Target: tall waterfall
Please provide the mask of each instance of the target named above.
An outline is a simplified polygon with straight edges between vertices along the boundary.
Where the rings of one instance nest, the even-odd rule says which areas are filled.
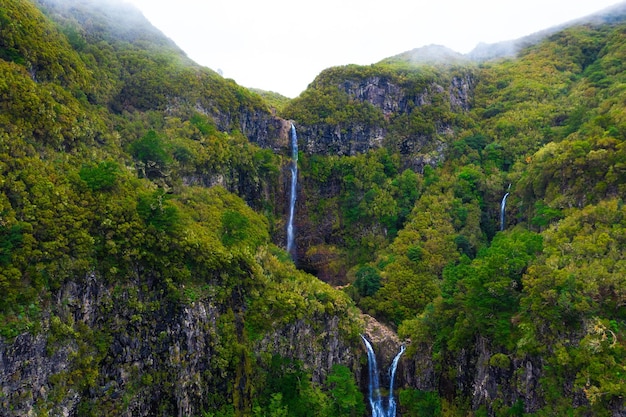
[[[504,232],[505,226],[505,218],[506,202],[507,198],[509,195],[509,191],[511,187],[511,184],[509,184],[507,191],[503,198],[501,202],[500,217],[501,226],[500,230]]]
[[[395,356],[389,369],[390,383],[387,406],[385,410],[380,390],[379,372],[374,351],[369,341],[361,334],[361,337],[366,347],[368,358],[368,365],[369,377],[368,392],[369,400],[372,412],[372,417],[395,417],[396,413],[396,404],[393,395],[393,388],[396,370],[400,357],[405,352],[405,347],[401,346],[400,352]]]
[[[295,259],[294,248],[294,230],[293,223],[297,191],[298,161],[298,140],[295,126],[291,123],[291,135],[292,157],[291,172],[292,176],[291,181],[290,197],[289,216],[287,228],[287,250]]]

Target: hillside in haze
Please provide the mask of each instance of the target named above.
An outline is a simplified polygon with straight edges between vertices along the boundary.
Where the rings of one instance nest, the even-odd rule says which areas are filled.
[[[596,18],[552,30],[520,47],[518,54],[478,63],[436,46],[411,51],[368,66],[351,65],[324,69],[300,96],[290,101],[276,94],[249,90],[193,62],[134,9],[122,3],[81,0],[0,0],[0,415],[131,416],[370,416],[368,359],[361,335],[372,342],[380,366],[388,366],[403,344],[408,348],[399,360],[395,383],[399,416],[626,416],[626,63],[626,15],[624,5]],[[299,152],[294,219],[296,244],[292,255],[284,249],[290,197],[291,125],[296,126]]]

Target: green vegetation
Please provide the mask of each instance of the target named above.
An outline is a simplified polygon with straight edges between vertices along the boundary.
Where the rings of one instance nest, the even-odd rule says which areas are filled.
[[[134,13],[121,14],[79,2],[39,2],[42,11],[30,1],[0,0],[0,336],[3,347],[28,334],[46,338],[46,354],[68,365],[49,376],[44,395],[25,390],[0,396],[0,406],[17,408],[36,397],[35,413],[53,415],[73,397],[78,415],[131,415],[145,398],[152,415],[178,414],[181,389],[198,412],[208,416],[361,416],[367,412],[352,369],[341,363],[315,369],[311,356],[322,357],[330,338],[356,350],[362,328],[356,307],[397,329],[401,337],[411,340],[404,361],[420,353],[432,366],[435,381],[429,391],[399,386],[398,403],[403,415],[460,416],[610,416],[622,410],[626,387],[626,70],[625,20],[569,28],[523,50],[517,58],[479,64],[415,65],[398,57],[368,66],[352,65],[324,70],[304,93],[294,100],[244,88],[192,62]],[[285,156],[251,142],[261,125],[271,135],[273,111],[295,121],[304,138],[322,143],[332,134],[355,142],[346,154],[301,148],[298,214],[298,268],[274,242],[282,240]],[[469,382],[479,366],[492,381],[494,401],[476,399]],[[509,192],[504,231],[500,231],[500,201]],[[533,388],[526,384],[525,364],[533,364]],[[303,270],[346,288],[340,292]],[[198,332],[183,335],[178,319]],[[183,373],[190,384],[181,388],[177,376]]]
[[[399,392],[399,402],[407,416],[424,417],[436,417],[441,416],[441,400],[436,392],[427,392],[414,389],[405,389]]]
[[[45,396],[36,392],[36,413],[55,415],[68,398],[79,398],[75,406],[79,415],[117,415],[132,411],[143,398],[156,416],[176,414],[176,388],[182,373],[200,387],[202,395],[191,393],[194,409],[210,415],[306,415],[363,415],[363,404],[350,369],[316,370],[289,357],[266,360],[262,339],[302,322],[317,331],[330,321],[342,343],[357,343],[360,324],[353,302],[345,295],[298,269],[272,241],[282,157],[249,141],[245,130],[255,118],[272,117],[263,98],[187,60],[182,53],[148,28],[134,32],[122,24],[135,15],[117,16],[110,9],[93,10],[79,2],[45,2],[49,20],[32,2],[6,0],[0,6],[0,342],[9,345],[22,333],[40,334],[47,341],[46,353],[68,366],[50,375]],[[205,344],[203,373],[185,375],[199,354],[181,341],[172,322],[189,310],[190,327],[201,333]],[[26,389],[0,397],[0,407],[23,411],[34,394]],[[88,312],[74,307],[82,289],[104,295],[91,301]],[[126,363],[115,349],[132,341],[131,362]],[[311,335],[311,355],[321,354],[322,342]],[[111,361],[117,361],[124,383],[110,371]],[[145,367],[138,357],[147,351],[154,366]],[[254,402],[257,393],[267,393],[267,401]],[[205,321],[195,323],[198,312],[205,311]],[[313,371],[326,378],[313,384]],[[347,413],[348,408],[360,410],[359,414]]]
[[[345,290],[364,311],[397,327],[401,336],[412,339],[409,356],[425,345],[435,366],[440,392],[402,391],[399,397],[404,415],[608,415],[623,403],[625,381],[626,316],[623,289],[624,240],[625,156],[624,22],[622,16],[605,25],[583,25],[563,30],[523,50],[517,58],[465,66],[413,65],[400,57],[367,67],[351,66],[326,69],[302,95],[288,104],[283,113],[300,123],[299,131],[322,135],[337,131],[345,135],[362,128],[385,131],[383,144],[357,156],[309,155],[302,159],[306,226],[310,268],[349,285]],[[540,393],[545,403],[531,414],[522,400],[506,403],[504,396],[472,410],[472,390],[453,388],[471,377],[472,368],[459,370],[459,355],[479,355],[485,347],[490,353],[488,367],[511,377],[510,382],[498,382],[498,391],[521,391],[519,360],[528,359],[541,368]],[[463,82],[472,99],[463,108],[451,94]],[[505,230],[500,233],[500,199],[509,191]],[[387,104],[364,92],[378,88],[385,92]]]
[[[302,368],[301,364],[273,356],[271,360],[270,369],[267,375],[267,390],[260,399],[259,405],[254,408],[255,415],[286,416],[322,416],[361,417],[365,412],[365,405],[363,397],[357,386],[351,371],[343,365],[335,365],[326,379],[324,386],[328,391],[323,391],[311,385],[310,378]]]
[[[260,89],[251,88],[251,90],[259,95],[267,102],[269,106],[277,111],[282,111],[285,106],[289,103],[290,99],[276,92],[260,90]]]

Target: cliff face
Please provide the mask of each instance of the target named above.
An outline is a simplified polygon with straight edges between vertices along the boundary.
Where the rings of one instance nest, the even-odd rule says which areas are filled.
[[[24,416],[47,412],[53,415],[71,416],[94,407],[124,416],[179,415],[198,415],[205,409],[218,405],[225,394],[240,390],[238,397],[243,407],[250,403],[250,392],[245,381],[245,367],[269,354],[300,361],[311,371],[313,382],[323,382],[334,364],[348,365],[354,372],[364,393],[367,386],[367,363],[361,362],[364,348],[342,338],[338,316],[328,316],[314,323],[300,319],[274,329],[255,341],[224,340],[224,326],[237,326],[241,306],[226,309],[210,298],[181,305],[164,300],[154,282],[133,282],[126,286],[109,286],[93,274],[84,279],[66,283],[56,294],[49,307],[42,315],[42,327],[38,333],[23,333],[12,341],[0,340],[0,378],[4,416]],[[456,357],[445,359],[454,363],[455,374],[440,373],[427,345],[414,346],[400,359],[395,385],[398,390],[409,388],[437,392],[451,400],[462,396],[471,399],[471,409],[486,407],[489,411],[496,398],[509,406],[522,402],[526,413],[537,412],[546,402],[540,383],[544,365],[539,357],[510,358],[492,350],[487,339],[479,339],[473,347],[461,350]],[[392,330],[365,315],[365,333],[375,347],[380,369],[387,369],[402,343]],[[249,347],[248,359],[233,357],[231,352],[224,352],[225,343],[242,343]],[[583,393],[571,391],[582,405],[586,400]],[[617,417],[624,415],[618,406],[611,415]]]
[[[380,148],[383,142],[385,131],[382,127],[372,127],[361,124],[351,124],[346,126],[338,125],[333,126],[329,125],[319,125],[300,127],[299,139],[305,143],[304,149],[309,153],[313,154],[349,156],[367,152],[368,150]]]
[[[270,149],[276,152],[283,152],[287,150],[289,146],[289,133],[291,122],[275,116],[266,110],[261,108],[248,107],[243,105],[234,112],[222,111],[215,107],[211,108],[205,107],[201,103],[197,103],[194,110],[209,117],[214,120],[216,127],[221,131],[230,131],[233,127],[239,130],[250,142],[254,143],[263,148]]]
[[[334,155],[355,155],[385,146],[390,146],[406,156],[424,153],[437,149],[441,139],[452,134],[453,124],[447,116],[438,118],[436,114],[431,120],[432,124],[407,133],[402,125],[407,123],[410,118],[421,113],[432,115],[433,109],[442,106],[448,110],[459,114],[471,109],[472,95],[476,82],[470,70],[445,78],[412,84],[384,76],[373,76],[357,79],[347,79],[337,82],[332,88],[336,88],[348,103],[366,104],[370,109],[374,109],[378,117],[369,118],[365,120],[355,117],[342,121],[326,123],[303,124],[298,126],[300,138],[304,145],[302,149],[311,154]],[[431,161],[435,164],[439,161]]]
[[[350,80],[346,80],[337,87],[342,90],[354,99],[363,102],[367,102],[371,104],[382,111],[383,115],[388,116],[394,113],[402,112],[406,111],[408,101],[405,91],[396,83],[385,77],[373,76],[360,81]]]
[[[412,86],[404,85],[381,76],[372,76],[359,81],[347,80],[337,86],[352,98],[362,102],[367,102],[380,110],[386,118],[396,114],[408,113],[413,105],[422,106],[432,105],[435,97],[440,96],[449,102],[452,110],[469,110],[471,103],[471,92],[476,84],[470,72],[453,75],[448,79],[434,80],[421,88],[416,89]]]
[[[388,369],[404,342],[399,340],[398,336],[394,331],[371,316],[364,314],[363,317],[365,324],[365,334],[367,338],[373,346],[382,381],[385,386],[389,386],[389,379],[385,370]],[[398,366],[399,371],[396,377],[396,382],[395,386],[407,386],[411,382],[405,378],[402,371],[406,366],[406,360],[401,356]],[[369,382],[367,379],[367,364],[364,364],[362,373],[361,384],[363,387],[367,387]]]
[[[356,346],[348,344],[341,336],[339,330],[339,317],[330,317],[314,326],[304,320],[298,320],[292,323],[265,335],[262,339],[255,343],[255,352],[269,353],[301,361],[312,371],[312,381],[319,383],[323,382],[334,364],[344,364],[349,366],[355,373],[358,381],[360,377],[360,370],[358,366],[362,351]]]
[[[274,355],[300,361],[305,369],[310,370],[316,382],[323,381],[333,365],[340,363],[358,371],[358,358],[352,345],[341,336],[339,317],[325,316],[314,322],[299,320],[273,329],[256,342],[248,341],[243,331],[244,304],[236,303],[226,306],[213,298],[181,303],[163,297],[163,289],[152,279],[111,286],[92,273],[84,279],[68,282],[55,294],[48,308],[42,312],[41,329],[33,334],[23,333],[11,341],[0,340],[0,406],[3,416],[54,415],[68,416],[89,414],[89,410],[103,410],[111,415],[134,416],[173,415],[179,416],[200,415],[203,410],[217,409],[227,401],[239,402],[242,411],[250,406],[252,393],[251,380],[263,365],[263,356]]]
[[[451,401],[458,397],[471,398],[471,409],[476,410],[482,407],[488,410],[489,415],[495,415],[494,401],[501,401],[501,406],[513,407],[518,403],[522,405],[524,412],[529,413],[537,412],[546,402],[540,386],[543,363],[538,357],[511,358],[507,355],[493,351],[486,339],[480,338],[474,345],[460,351],[455,357],[445,358],[446,364],[444,368],[455,372],[443,372],[440,364],[435,363],[432,358],[431,346],[424,344],[412,347],[411,354],[404,361],[400,378],[405,387],[410,387],[423,391],[436,392]]]
[[[553,405],[557,399],[552,398],[542,381],[550,371],[545,359],[539,356],[525,355],[521,357],[500,352],[492,347],[488,339],[479,337],[474,344],[462,349],[453,357],[442,358],[437,362],[433,361],[431,346],[424,344],[410,347],[411,354],[403,357],[399,365],[398,388],[412,388],[424,391],[437,393],[451,402],[459,398],[468,398],[470,410],[484,410],[488,416],[497,416],[505,408],[531,414],[539,412],[548,405]],[[583,390],[574,388],[575,374],[564,375],[562,386],[564,397],[570,399],[574,407],[585,407],[589,405],[589,401]],[[626,409],[621,401],[614,401],[607,410],[607,416],[616,417],[626,417]]]
[[[385,180],[379,179],[378,183],[364,186],[370,179],[357,177],[370,169],[358,170],[355,166],[360,159],[367,159],[369,154],[390,155],[390,159],[397,158],[397,165],[382,174],[386,175],[394,170],[401,172],[407,169],[420,174],[428,167],[433,168],[444,161],[445,153],[454,140],[460,124],[465,122],[472,105],[477,78],[471,67],[460,70],[443,69],[438,74],[430,67],[412,69],[408,75],[399,70],[394,72],[382,67],[377,72],[365,67],[329,69],[319,76],[309,89],[287,106],[286,115],[294,120],[298,131],[299,149],[306,154],[300,176],[295,223],[298,231],[297,248],[299,266],[313,273],[325,281],[338,285],[346,284],[346,273],[352,266],[340,249],[349,241],[356,242],[371,239],[378,245],[387,238],[389,229],[397,230],[397,224],[381,225],[382,213],[362,213],[350,231],[354,235],[348,236],[345,225],[350,223],[344,216],[347,207],[362,205],[369,197],[374,199],[380,187],[384,187]],[[380,156],[380,162],[388,167],[391,163]],[[391,198],[402,199],[405,191]],[[358,207],[352,207],[352,212],[358,212]],[[356,176],[358,181],[350,182]]]

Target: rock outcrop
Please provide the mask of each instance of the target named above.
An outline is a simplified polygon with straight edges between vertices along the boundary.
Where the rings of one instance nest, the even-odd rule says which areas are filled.
[[[200,415],[202,411],[223,403],[231,395],[245,404],[250,404],[250,385],[255,377],[249,361],[277,354],[301,362],[317,382],[323,381],[334,364],[341,363],[358,372],[360,351],[341,336],[340,319],[336,316],[326,316],[311,320],[301,319],[273,329],[256,342],[249,341],[243,336],[241,319],[245,306],[237,302],[226,305],[210,298],[181,302],[168,299],[165,289],[153,278],[124,284],[110,285],[94,274],[89,274],[86,278],[67,282],[57,291],[48,308],[42,312],[41,327],[38,332],[21,334],[11,341],[0,339],[0,408],[2,417],[45,415],[72,416],[84,414],[92,407],[123,416],[142,416],[165,415],[179,416]],[[246,346],[252,350],[238,358],[238,347]],[[234,334],[224,328],[236,330]]]
[[[385,370],[389,369],[390,365],[404,343],[400,340],[395,332],[387,326],[367,314],[363,314],[363,319],[365,323],[365,335],[372,345],[374,349],[379,370]],[[405,376],[407,363],[403,355],[401,356],[398,365],[398,369],[395,382],[395,387],[407,387],[407,382]],[[361,376],[361,387],[368,387],[367,375],[367,364],[364,364]],[[389,375],[385,372],[381,371],[380,376],[385,387],[389,385]]]
[[[270,149],[276,152],[285,152],[289,147],[289,133],[291,122],[275,116],[269,112],[259,108],[241,106],[238,112],[234,113],[221,111],[215,108],[209,108],[198,101],[194,107],[195,111],[210,117],[214,120],[217,128],[222,131],[229,131],[236,128],[253,143],[263,148]]]
[[[379,121],[363,121],[352,119],[334,124],[298,125],[299,136],[304,145],[302,149],[311,154],[336,155],[354,155],[385,146],[396,147],[400,153],[406,156],[425,153],[442,148],[440,138],[451,135],[453,126],[448,120],[439,120],[431,115],[432,129],[406,135],[399,132],[400,119],[415,112],[420,112],[420,108],[429,109],[436,103],[448,102],[447,108],[455,112],[466,112],[471,108],[472,94],[476,82],[470,70],[441,80],[428,82],[420,89],[416,90],[414,85],[406,86],[385,76],[372,76],[361,79],[345,79],[334,86],[347,97],[348,102],[366,103],[372,106],[381,116]],[[435,159],[433,163],[441,162]]]
[[[322,328],[315,328],[304,320],[299,320],[273,332],[268,334],[256,344],[256,351],[277,354],[283,357],[291,358],[305,363],[312,372],[312,380],[317,383],[322,383],[325,379],[333,365],[338,363],[350,365],[356,373],[357,381],[360,376],[360,369],[356,366],[359,362],[361,351],[356,350],[342,339],[339,333],[339,321],[337,317],[331,317],[321,324]]]
[[[453,356],[438,359],[436,364],[432,356],[432,346],[428,344],[412,345],[402,361],[401,375],[398,376],[398,388],[409,387],[423,391],[434,392],[452,402],[463,397],[472,402],[468,404],[472,410],[483,409],[489,417],[499,415],[494,405],[515,408],[520,412],[531,414],[536,413],[546,406],[548,401],[546,389],[541,382],[548,370],[545,361],[539,356],[524,355],[519,357],[494,348],[488,339],[478,336],[474,343],[460,350]],[[574,379],[564,379],[563,384],[567,397],[573,399],[574,406],[584,406],[589,403],[583,391],[574,389]],[[615,403],[609,412],[612,417],[625,417],[626,411],[622,404]]]
[[[310,154],[336,155],[341,156],[349,156],[364,153],[370,150],[379,148],[382,146],[385,133],[384,127],[375,127],[357,123],[352,123],[348,125],[320,125],[299,127],[299,138],[304,141],[305,145],[304,150]]]

